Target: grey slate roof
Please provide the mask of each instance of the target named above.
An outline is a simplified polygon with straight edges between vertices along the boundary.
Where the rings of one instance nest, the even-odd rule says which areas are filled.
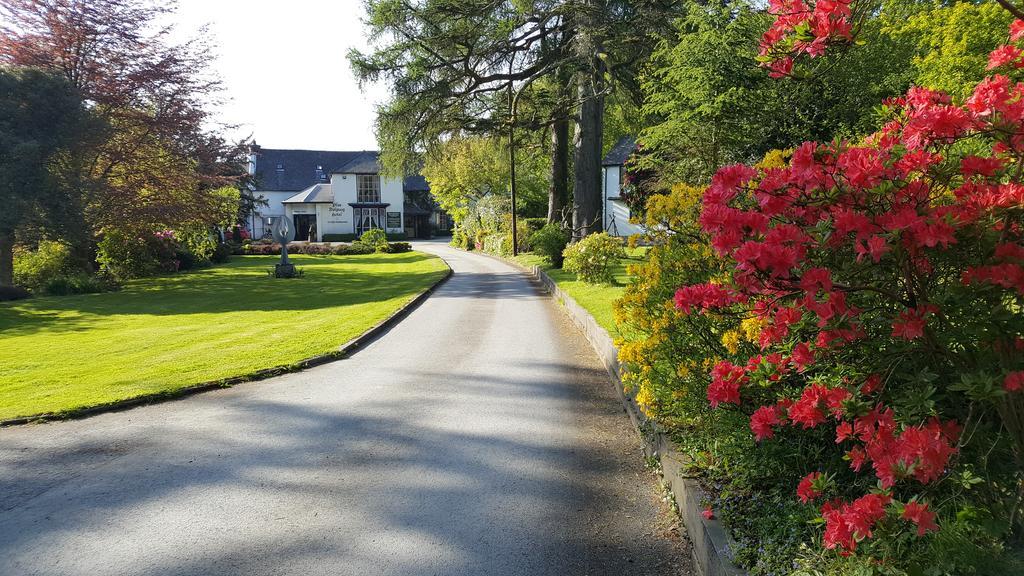
[[[404,192],[429,192],[430,187],[424,176],[416,174],[416,175],[409,176],[404,179],[403,188]]]
[[[260,148],[256,153],[255,177],[257,190],[304,192],[317,183],[327,184],[332,173],[380,174],[379,151],[335,151],[293,150]],[[417,175],[406,178],[403,188],[407,191],[429,191],[429,187],[422,176]]]
[[[378,174],[380,170],[378,159],[380,154],[376,151],[364,151],[358,155],[346,164],[333,169],[330,173]]]
[[[628,136],[624,136],[618,140],[605,157],[601,166],[619,166],[624,165],[627,160],[637,147],[635,138]]]
[[[319,165],[327,178],[337,168],[350,163],[364,152],[358,151],[326,151],[270,149],[262,148],[257,152],[255,172],[257,190],[302,191],[319,182],[324,182],[318,177],[317,168]]]
[[[282,201],[282,203],[333,203],[334,196],[331,184],[316,184],[287,199]]]

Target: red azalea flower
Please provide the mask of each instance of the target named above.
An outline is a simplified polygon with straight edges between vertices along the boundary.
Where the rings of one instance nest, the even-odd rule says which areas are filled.
[[[818,479],[822,477],[822,472],[812,472],[803,478],[798,485],[797,490],[797,494],[800,500],[805,504],[819,496],[821,494],[820,490],[815,488],[816,483],[818,483]]]
[[[712,520],[714,517],[714,513],[711,507],[709,506],[704,508],[702,512],[702,516],[707,520]]]
[[[934,521],[936,514],[930,510],[928,505],[915,502],[908,502],[904,507],[902,518],[914,522],[917,526],[917,535],[920,537],[925,535],[927,531],[936,532],[940,529]]]
[[[804,371],[806,367],[814,362],[815,358],[814,352],[811,349],[807,343],[802,342],[796,345],[793,350],[790,360],[797,369],[800,372]]]
[[[933,306],[919,306],[919,307],[906,310],[900,313],[897,319],[892,322],[893,327],[892,336],[902,338],[908,340],[913,340],[924,335],[924,329],[926,324],[925,317],[929,312],[933,312]]]
[[[750,427],[757,441],[772,438],[774,435],[774,427],[782,425],[782,409],[776,405],[759,407],[750,418]]]
[[[989,70],[1008,65],[1016,65],[1021,57],[1021,50],[1013,45],[1002,45],[991,52],[989,58],[987,68]]]
[[[1015,371],[1007,374],[1003,383],[1004,390],[1008,392],[1016,392],[1024,389],[1024,371]]]

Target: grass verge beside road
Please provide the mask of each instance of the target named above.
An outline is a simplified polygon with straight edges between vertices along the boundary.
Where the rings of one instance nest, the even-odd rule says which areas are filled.
[[[414,253],[349,256],[293,256],[294,263],[305,271],[302,279],[272,279],[266,274],[277,258],[259,256],[237,257],[228,265],[182,274],[130,282],[121,292],[64,297],[50,297],[0,304],[0,419],[70,411],[154,393],[166,392],[285,365],[334,350],[386,318],[445,275],[447,267],[438,257]]]
[[[641,263],[648,248],[627,249],[628,259],[618,261],[613,269],[615,284],[590,284],[577,280],[575,274],[564,270],[551,267],[545,258],[531,253],[520,254],[512,260],[527,268],[538,266],[564,291],[594,316],[595,320],[614,338],[620,337],[620,332],[614,320],[613,302],[623,295],[630,278],[627,272],[628,265]]]

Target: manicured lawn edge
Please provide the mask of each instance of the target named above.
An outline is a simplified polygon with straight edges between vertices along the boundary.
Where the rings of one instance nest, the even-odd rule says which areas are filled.
[[[538,266],[529,269],[509,260],[501,260],[531,276],[562,305],[563,309],[573,322],[584,334],[602,361],[613,380],[617,393],[631,421],[641,437],[646,456],[657,459],[661,465],[662,478],[668,483],[679,510],[682,521],[690,537],[694,559],[702,576],[746,576],[746,572],[731,562],[731,541],[722,525],[715,519],[707,520],[703,515],[703,492],[697,481],[684,475],[685,455],[678,450],[656,422],[647,418],[640,410],[632,394],[626,394],[621,380],[617,349],[612,338],[604,328],[600,326],[591,314],[566,293]]]
[[[211,390],[231,387],[238,384],[261,380],[288,373],[299,371],[348,357],[367,345],[407,316],[425,300],[442,284],[449,279],[453,272],[451,268],[443,258],[438,257],[443,261],[447,269],[442,277],[397,310],[390,316],[344,344],[334,351],[310,357],[291,364],[278,366],[224,379],[206,382],[174,390],[151,393],[97,405],[53,413],[46,413],[37,415],[0,420],[0,428],[32,423],[81,418],[109,412],[119,411],[142,405],[151,404],[185,397]]]

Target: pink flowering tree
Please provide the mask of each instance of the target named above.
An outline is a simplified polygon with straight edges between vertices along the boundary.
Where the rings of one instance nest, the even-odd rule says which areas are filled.
[[[704,195],[699,223],[731,274],[708,283],[679,287],[674,304],[683,315],[709,314],[746,318],[760,328],[754,342],[728,360],[720,360],[710,371],[706,398],[714,408],[748,413],[751,433],[759,443],[823,441],[839,458],[822,458],[794,488],[795,498],[817,509],[824,527],[823,546],[845,555],[862,552],[881,557],[898,554],[899,546],[943,529],[943,522],[965,512],[959,495],[973,488],[998,520],[1003,534],[1020,533],[1024,475],[1024,85],[1016,78],[1024,64],[1024,21],[1011,27],[1011,43],[992,52],[989,68],[995,73],[980,83],[966,102],[954,102],[946,94],[919,88],[885,104],[886,121],[879,131],[860,142],[803,143],[783,167],[728,166],[718,171]],[[763,52],[775,74],[788,74],[794,56],[814,56],[834,42],[850,42],[855,21],[848,2],[804,2],[771,2],[778,20],[766,36]]]

